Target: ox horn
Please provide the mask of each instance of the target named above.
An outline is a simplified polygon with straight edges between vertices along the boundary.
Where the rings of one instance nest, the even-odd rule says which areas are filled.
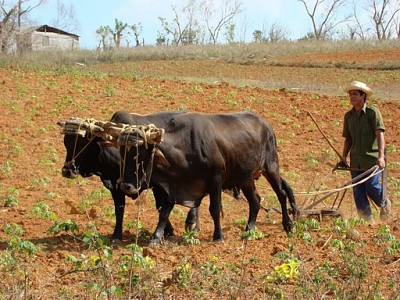
[[[57,125],[62,126],[60,127],[65,127],[66,123],[65,121],[61,121],[57,122]]]

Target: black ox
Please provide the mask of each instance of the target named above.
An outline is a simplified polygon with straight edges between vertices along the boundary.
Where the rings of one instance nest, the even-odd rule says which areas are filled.
[[[59,122],[58,124],[63,127],[64,139],[64,144],[67,152],[64,165],[62,168],[62,176],[69,178],[76,178],[79,174],[83,177],[88,177],[94,175],[99,176],[104,186],[110,190],[114,204],[116,221],[112,239],[114,241],[122,240],[122,234],[124,210],[125,206],[125,195],[119,188],[118,181],[120,177],[120,156],[118,148],[106,143],[104,138],[97,136],[96,129],[99,129],[96,122],[92,123],[90,121],[79,119],[72,119],[72,129],[68,126],[68,122]],[[112,116],[111,121],[115,123],[136,124],[145,124],[152,123],[163,128],[174,117],[183,112],[167,112],[145,115],[132,114],[124,111],[118,111]],[[188,213],[186,221],[186,228],[199,229],[197,209],[191,209]],[[169,236],[174,234],[172,224],[167,220],[165,228],[165,235]],[[154,193],[156,201],[156,208],[160,209],[161,205],[159,193],[155,188]],[[137,198],[139,194],[129,196],[134,199]],[[143,188],[148,188],[151,186],[147,186]]]
[[[246,230],[253,229],[260,207],[260,199],[255,186],[255,179],[262,174],[269,182],[277,196],[281,206],[283,227],[287,233],[291,230],[292,224],[287,207],[287,196],[293,213],[296,218],[298,212],[292,190],[287,182],[280,176],[275,135],[271,126],[265,121],[250,111],[232,114],[214,114],[188,113],[174,116],[163,128],[149,128],[145,126],[129,127],[122,131],[118,140],[125,170],[120,189],[129,195],[136,195],[146,186],[149,179],[160,194],[161,208],[159,212],[159,221],[152,238],[152,242],[159,242],[171,211],[176,203],[191,207],[198,207],[205,196],[209,194],[210,200],[209,210],[214,222],[213,240],[218,241],[224,240],[220,222],[221,204],[221,190],[226,189],[240,188],[249,203],[249,214]]]

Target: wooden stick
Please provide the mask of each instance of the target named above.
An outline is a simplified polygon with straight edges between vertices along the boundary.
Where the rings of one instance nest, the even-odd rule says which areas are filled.
[[[316,121],[312,115],[309,111],[307,111],[308,115],[309,115],[316,126],[317,128],[328,143],[335,152],[340,159],[345,165],[346,163],[346,161],[342,156],[335,148],[328,138],[319,126]]]

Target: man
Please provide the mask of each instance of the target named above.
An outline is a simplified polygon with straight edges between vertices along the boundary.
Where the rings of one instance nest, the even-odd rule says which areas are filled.
[[[351,170],[352,179],[377,164],[381,170],[386,167],[385,156],[385,142],[384,133],[385,129],[381,113],[377,107],[367,105],[366,101],[372,95],[372,91],[364,82],[354,81],[343,89],[349,96],[352,109],[346,113],[344,117],[343,136],[345,138],[342,156],[342,161],[337,165],[347,165],[347,157],[350,151],[350,167],[357,170]],[[381,172],[363,182],[353,187],[353,195],[359,217],[364,219],[373,225],[374,220],[368,197],[380,208],[380,217],[383,221],[388,220],[390,214],[391,204],[388,198],[384,195],[381,180]]]

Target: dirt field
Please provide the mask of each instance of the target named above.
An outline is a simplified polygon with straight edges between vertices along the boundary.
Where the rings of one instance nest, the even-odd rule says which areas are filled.
[[[131,298],[187,299],[189,294],[195,299],[305,299],[378,299],[400,299],[399,197],[400,171],[399,141],[400,137],[400,70],[384,71],[327,68],[273,67],[262,63],[237,65],[214,61],[153,61],[109,65],[63,68],[48,71],[11,68],[0,69],[0,217],[0,299],[128,299],[128,275],[124,275],[121,265],[129,251],[124,246],[134,243],[136,231],[131,225],[138,219],[144,228],[151,232],[155,229],[157,214],[150,191],[137,201],[127,200],[123,244],[113,248],[112,257],[89,248],[82,239],[93,223],[100,234],[109,237],[114,227],[113,205],[109,194],[104,190],[98,177],[68,181],[60,175],[66,152],[57,122],[74,117],[108,120],[115,111],[121,109],[143,114],[160,111],[184,110],[214,113],[252,110],[271,123],[276,133],[282,175],[294,189],[300,208],[314,199],[301,193],[335,188],[349,180],[346,172],[330,172],[338,159],[306,112],[310,112],[340,153],[342,148],[342,117],[349,108],[348,100],[341,87],[354,79],[367,82],[376,93],[370,101],[379,106],[385,121],[388,152],[388,192],[393,203],[393,216],[387,227],[396,244],[382,238],[383,224],[334,225],[336,218],[324,217],[318,229],[303,230],[310,236],[301,235],[302,230],[289,237],[284,233],[278,212],[260,210],[256,229],[264,234],[264,239],[244,241],[241,237],[244,228],[240,221],[248,215],[247,202],[233,198],[227,194],[223,195],[224,218],[222,222],[225,239],[223,243],[212,243],[213,223],[208,211],[208,198],[204,199],[201,209],[201,231],[198,237],[200,244],[186,244],[182,238],[186,207],[177,207],[170,218],[178,235],[157,248],[148,248],[146,240],[139,243],[152,265],[134,265],[133,269],[141,285],[132,287]],[[285,58],[284,64],[312,61],[351,62],[362,64],[366,61],[400,61],[400,51],[396,49],[380,52],[352,52]],[[288,258],[299,260],[300,277],[282,282],[266,283],[265,278]],[[6,230],[6,224],[18,224],[25,232],[19,237],[36,245],[35,255],[31,256],[18,252],[10,241],[13,234]],[[264,179],[257,181],[264,208],[279,207],[272,191]],[[48,231],[55,221],[71,220],[79,226],[79,232],[61,232],[55,235]],[[340,208],[347,221],[356,216],[352,198],[348,191]],[[46,203],[53,215],[41,218],[33,209],[41,203]],[[82,264],[79,271],[71,260],[71,254]],[[338,250],[332,244],[340,239],[345,247]],[[331,206],[334,198],[328,198],[320,208]],[[115,285],[108,296],[100,292]],[[101,264],[93,263],[96,257],[101,257]],[[118,294],[118,286],[122,288],[122,295]]]

